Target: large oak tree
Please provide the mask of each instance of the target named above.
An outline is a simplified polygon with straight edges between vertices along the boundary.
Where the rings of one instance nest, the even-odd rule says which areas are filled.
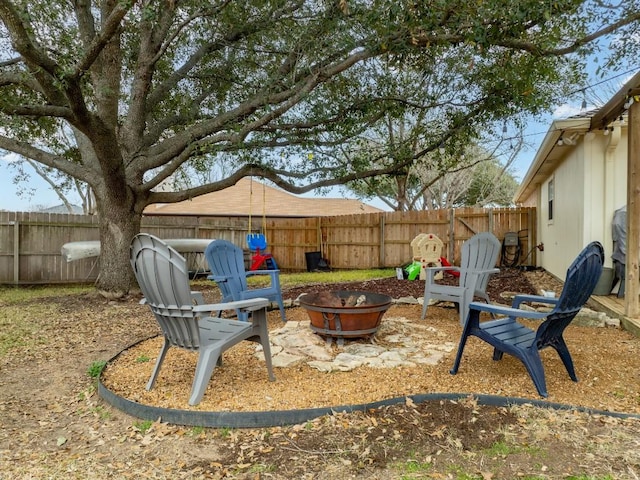
[[[430,151],[445,144],[458,145],[488,123],[524,111],[536,112],[548,105],[562,90],[579,82],[578,57],[566,55],[590,48],[592,40],[621,28],[632,34],[639,16],[637,0],[631,0],[610,11],[601,1],[553,0],[414,1],[392,0],[48,0],[42,2],[0,0],[0,147],[88,184],[95,196],[102,246],[98,287],[106,296],[122,296],[129,288],[128,244],[139,230],[143,209],[151,203],[180,201],[230,186],[246,175],[260,175],[293,193],[404,170],[412,158],[372,164],[366,161],[344,163],[329,155],[298,156],[311,147],[338,145],[367,129],[387,112],[405,107],[407,99],[382,94],[381,85],[394,83],[393,68],[379,69],[381,63],[426,71],[445,66],[437,91],[441,92],[418,108],[439,108],[440,127],[424,148]],[[225,158],[226,177],[171,192],[155,190],[162,182],[181,172],[207,169],[212,158]],[[598,8],[610,25],[595,24],[594,8]]]

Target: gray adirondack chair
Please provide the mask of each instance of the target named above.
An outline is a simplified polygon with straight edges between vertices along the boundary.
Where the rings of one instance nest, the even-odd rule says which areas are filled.
[[[241,301],[215,304],[204,304],[202,295],[190,291],[187,265],[184,257],[157,237],[142,233],[133,238],[130,249],[130,261],[144,298],[143,302],[149,305],[162,331],[164,341],[146,389],[153,388],[167,351],[173,346],[199,352],[196,368],[189,401],[189,405],[196,405],[201,401],[216,366],[221,364],[222,352],[244,340],[257,342],[262,345],[268,373],[270,380],[274,380],[267,327],[266,308],[269,302],[265,297]],[[210,313],[236,309],[247,314],[252,313],[252,323],[213,317]]]
[[[490,274],[500,272],[496,265],[501,246],[499,241],[491,232],[483,232],[473,236],[462,245],[461,258],[461,263],[459,267],[448,266],[444,267],[427,267],[425,284],[424,299],[421,318],[424,319],[431,299],[454,302],[458,305],[460,322],[463,326],[468,310],[468,306],[476,296],[482,298],[489,304],[489,300],[486,290]],[[448,271],[460,272],[458,285],[450,285],[438,284],[434,278],[437,272]]]
[[[470,303],[469,314],[464,327],[454,365],[450,373],[457,374],[465,344],[469,336],[476,336],[494,347],[493,359],[497,361],[506,353],[514,356],[523,362],[540,396],[547,397],[545,374],[539,351],[547,347],[552,347],[557,351],[572,381],[578,381],[571,356],[563,337],[563,332],[589,298],[600,279],[604,260],[603,246],[598,242],[591,242],[578,256],[569,268],[560,298],[553,298],[531,295],[519,295],[514,298],[511,308],[498,305],[487,305],[476,302]],[[553,305],[553,309],[549,312],[526,310],[518,308],[524,302],[535,302]],[[535,331],[517,322],[515,318],[522,318],[544,320]],[[507,317],[480,322],[479,318],[482,311],[497,315],[504,315]]]
[[[266,298],[277,303],[279,308],[282,320],[286,321],[285,313],[279,277],[279,269],[246,271],[245,267],[243,250],[234,244],[225,240],[213,240],[205,250],[205,257],[212,274],[208,278],[216,282],[221,292],[223,302],[243,300],[260,297]],[[270,275],[270,285],[262,288],[249,288],[247,278],[254,275]],[[248,321],[248,313],[241,310],[237,312],[238,318],[244,321]]]

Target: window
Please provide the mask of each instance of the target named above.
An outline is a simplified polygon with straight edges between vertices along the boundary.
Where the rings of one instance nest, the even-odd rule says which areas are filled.
[[[549,221],[553,220],[553,216],[554,196],[554,179],[550,179],[548,183],[548,219]]]

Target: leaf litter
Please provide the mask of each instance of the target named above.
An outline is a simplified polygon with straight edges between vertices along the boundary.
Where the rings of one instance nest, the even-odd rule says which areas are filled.
[[[170,425],[157,418],[142,434],[137,420],[105,404],[97,397],[93,381],[85,374],[91,362],[108,359],[129,345],[157,333],[155,322],[133,296],[125,302],[108,302],[92,294],[49,298],[45,315],[29,310],[32,339],[26,347],[16,346],[0,358],[0,479],[59,478],[258,479],[277,478],[334,479],[456,478],[456,471],[472,478],[501,479],[522,477],[559,478],[582,475],[630,479],[640,475],[640,426],[637,419],[540,408],[529,405],[506,407],[480,406],[472,394],[461,400],[417,403],[407,397],[403,403],[363,412],[335,413],[292,426],[242,430],[208,429]],[[637,340],[618,330],[580,330],[571,346],[581,342],[588,345],[578,350],[580,384],[562,383],[549,386],[559,395],[569,388],[585,385],[602,399],[597,405],[619,411],[638,410]],[[471,376],[469,367],[463,375],[462,367],[479,362],[488,352],[463,360],[458,381],[461,386]],[[483,380],[493,384],[502,378],[489,376]],[[455,311],[442,310],[454,323]],[[493,366],[489,363],[476,366],[479,372]],[[531,388],[525,383],[514,388]],[[616,351],[625,361],[616,360]],[[577,406],[582,391],[577,390]],[[516,374],[528,380],[522,371]]]

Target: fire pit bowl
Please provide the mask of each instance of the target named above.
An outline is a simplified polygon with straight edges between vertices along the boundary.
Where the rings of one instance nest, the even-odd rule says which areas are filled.
[[[386,311],[392,303],[392,298],[386,295],[369,292],[357,291],[329,291],[303,295],[299,300],[300,306],[306,309],[311,322],[311,329],[316,333],[324,337],[338,338],[341,344],[343,338],[350,338],[367,337],[375,334]]]

